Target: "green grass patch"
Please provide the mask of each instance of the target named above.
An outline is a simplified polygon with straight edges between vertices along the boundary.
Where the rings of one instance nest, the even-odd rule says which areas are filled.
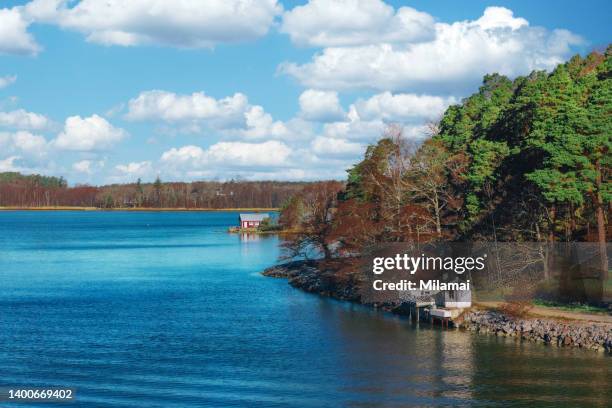
[[[554,308],[566,311],[580,312],[585,313],[600,313],[607,314],[608,310],[607,308],[588,305],[586,304],[574,303],[570,304],[553,301],[542,300],[540,299],[536,299],[532,302],[535,306],[548,307]]]

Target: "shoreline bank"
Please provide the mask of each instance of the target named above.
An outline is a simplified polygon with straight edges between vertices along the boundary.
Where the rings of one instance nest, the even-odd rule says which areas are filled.
[[[514,317],[506,315],[498,310],[489,310],[476,307],[472,307],[464,312],[457,320],[457,328],[481,334],[487,334],[506,337],[512,337],[520,341],[537,342],[548,345],[562,347],[574,347],[612,354],[612,323],[598,321],[578,320],[567,320],[567,313],[562,319],[535,317]],[[266,268],[262,273],[263,276],[287,279],[289,284],[295,288],[311,293],[340,300],[354,302],[385,311],[404,316],[405,310],[398,304],[371,304],[362,302],[357,283],[349,278],[339,279],[319,266],[318,261],[309,261],[295,261]]]
[[[31,207],[5,206],[0,208],[0,211],[112,211],[135,212],[243,212],[248,211],[253,212],[278,211],[278,208],[176,208],[166,207],[162,208],[148,207],[129,207],[107,208],[91,207],[69,206],[55,206]]]

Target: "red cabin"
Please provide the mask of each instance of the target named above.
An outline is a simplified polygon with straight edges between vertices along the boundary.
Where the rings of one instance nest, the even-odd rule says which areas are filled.
[[[239,220],[240,228],[244,229],[251,228],[258,228],[262,221],[269,218],[269,215],[266,213],[250,213],[248,214],[239,214]]]

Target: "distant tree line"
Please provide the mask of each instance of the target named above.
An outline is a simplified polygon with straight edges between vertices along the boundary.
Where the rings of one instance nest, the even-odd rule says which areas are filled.
[[[78,185],[70,188],[63,178],[35,175],[24,175],[12,172],[0,173],[0,206],[36,207],[55,206],[76,206],[106,208],[255,208],[275,208],[280,206],[304,187],[313,183],[297,182],[255,181],[239,181],[217,182],[213,181],[185,182],[163,182],[158,178],[152,183],[142,183],[139,178],[135,183],[98,186]]]
[[[609,266],[607,261],[606,244],[612,236],[609,223],[612,195],[611,169],[612,159],[612,47],[604,53],[593,52],[585,58],[577,56],[548,73],[541,70],[512,80],[497,74],[487,75],[478,91],[457,105],[449,107],[439,122],[430,125],[430,138],[418,145],[403,138],[401,127],[391,127],[379,142],[368,147],[364,159],[349,170],[346,184],[327,183],[316,189],[307,187],[284,205],[280,219],[285,228],[299,231],[286,245],[290,256],[303,255],[315,248],[328,260],[362,253],[372,245],[383,242],[475,241],[538,242],[598,242],[600,254],[600,291],[607,280]]]

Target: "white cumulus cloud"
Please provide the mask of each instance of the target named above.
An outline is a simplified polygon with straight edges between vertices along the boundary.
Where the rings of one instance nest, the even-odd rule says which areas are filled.
[[[0,132],[0,147],[3,153],[19,153],[20,155],[43,156],[47,153],[48,148],[48,144],[46,140],[43,136],[33,134],[26,131],[19,131],[14,133],[4,132]]]
[[[1,171],[14,171],[31,172],[37,169],[44,172],[48,168],[54,164],[49,160],[50,146],[46,139],[42,136],[25,131],[11,132],[0,132],[0,159],[4,164],[0,166]]]
[[[9,75],[9,76],[0,77],[0,89],[4,88],[12,84],[17,80],[17,76],[13,75]]]
[[[540,27],[531,27],[525,19],[514,17],[512,11],[501,7],[489,7],[479,19],[472,21],[461,21],[450,24],[435,23],[435,37],[429,41],[415,43],[410,41],[391,43],[386,42],[350,47],[330,47],[315,55],[311,62],[305,64],[285,63],[279,67],[280,72],[293,76],[304,86],[322,89],[372,89],[386,91],[425,90],[443,93],[464,92],[474,87],[486,73],[497,72],[510,76],[525,74],[535,69],[549,69],[566,59],[573,45],[581,43],[581,38],[566,30],[549,31]]]
[[[11,8],[0,8],[0,54],[11,55],[36,55],[41,49],[32,36],[27,30],[30,23],[24,16],[19,7]]]
[[[249,139],[273,138],[281,138],[289,136],[289,131],[287,127],[283,122],[274,120],[270,114],[266,112],[260,105],[254,105],[244,114],[246,121],[246,128],[235,131],[237,133]]]
[[[260,143],[230,142],[219,142],[209,147],[207,151],[208,157],[212,162],[243,166],[282,166],[287,164],[287,160],[291,153],[291,149],[285,144],[279,141],[267,141]]]
[[[225,180],[237,177],[249,180],[308,180],[338,178],[343,178],[345,169],[349,167],[354,158],[347,159],[350,155],[350,151],[357,152],[356,146],[349,142],[330,142],[335,150],[319,157],[313,153],[311,146],[301,148],[289,146],[279,141],[267,141],[258,143],[236,142],[218,142],[207,148],[191,145],[171,149],[162,154],[159,163],[159,168],[161,176],[166,179],[189,180],[207,178],[217,178]]]
[[[12,135],[14,145],[19,149],[24,152],[40,155],[45,155],[47,148],[47,142],[45,138],[41,136],[33,134],[29,132],[23,131],[19,131]]]
[[[302,45],[325,47],[338,46],[349,46],[369,44],[381,42],[392,42],[421,41],[432,38],[434,34],[434,20],[429,14],[418,11],[410,7],[402,7],[397,10],[380,0],[310,0],[306,5],[296,7],[284,13],[281,30],[289,35],[293,42]]]
[[[47,128],[50,124],[50,120],[44,115],[26,111],[22,109],[8,112],[0,112],[0,126],[20,129],[41,130]]]
[[[19,171],[21,171],[21,168],[14,163],[19,160],[21,156],[11,156],[4,159],[0,159],[0,172]]]
[[[459,101],[453,97],[444,97],[428,95],[406,94],[393,94],[389,92],[385,92],[374,95],[367,99],[359,99],[354,104],[355,109],[359,116],[363,120],[371,120],[380,119],[395,122],[402,122],[414,119],[419,120],[427,119],[434,120],[438,119],[444,112],[448,106]]]
[[[331,91],[324,91],[309,89],[300,94],[299,103],[302,117],[307,120],[322,122],[327,122],[341,120],[346,116],[340,104],[337,92]]]
[[[327,123],[323,127],[320,137],[327,139],[334,139],[359,142],[363,147],[363,143],[373,143],[383,135],[390,125],[399,125],[403,130],[404,136],[411,139],[421,139],[427,135],[426,121],[438,119],[433,110],[432,115],[421,112],[413,112],[409,108],[405,109],[401,104],[402,98],[392,98],[388,101],[379,94],[365,100],[359,100],[350,106],[345,120]],[[389,104],[389,111],[380,109],[383,104]],[[320,155],[323,150],[323,143],[318,148]],[[341,141],[338,146],[345,146]],[[383,99],[384,103],[380,103],[379,99]]]
[[[343,139],[357,140],[365,142],[372,142],[380,138],[386,126],[382,120],[362,121],[353,111],[349,113],[349,120],[329,123],[323,127],[323,136],[334,138]]]
[[[259,167],[263,166],[270,167],[284,166],[288,164],[288,160],[292,152],[291,148],[279,141],[267,141],[260,143],[234,142],[219,142],[210,146],[206,149],[196,146],[191,145],[178,148],[173,148],[163,153],[161,157],[161,162],[171,166],[189,166],[192,168],[204,168],[212,166],[219,166],[227,168],[244,167]]]
[[[204,2],[197,0],[178,0],[174,1],[160,0],[82,0],[77,2],[66,0],[34,0],[25,6],[25,14],[33,20],[55,24],[63,28],[77,31],[83,33],[89,41],[105,45],[133,46],[149,44],[185,48],[208,48],[220,43],[229,43],[252,40],[264,36],[272,25],[276,16],[282,12],[282,6],[275,0],[208,0]]]
[[[144,161],[140,162],[133,162],[126,164],[122,164],[115,166],[115,169],[125,176],[138,177],[150,177],[154,174],[153,167],[151,161]]]
[[[180,95],[175,93],[159,90],[144,91],[128,102],[128,111],[125,117],[130,120],[162,120],[170,122],[205,120],[221,124],[236,123],[244,119],[244,114],[248,107],[248,98],[244,95],[239,93],[218,100],[201,92],[195,92],[189,95]]]
[[[527,20],[523,18],[515,18],[512,11],[506,8],[493,6],[485,9],[483,16],[478,19],[473,25],[476,25],[483,29],[508,28],[512,30],[516,30],[529,24]]]
[[[202,92],[195,92],[191,94],[178,94],[171,92],[159,90],[143,91],[137,97],[130,100],[127,105],[126,119],[136,121],[166,122],[175,128],[163,129],[162,133],[169,134],[188,134],[201,133],[208,129],[223,135],[255,140],[266,139],[280,139],[304,137],[304,133],[308,131],[309,125],[298,118],[285,122],[274,119],[262,106],[249,103],[247,96],[241,93],[218,99],[211,97]]]
[[[127,132],[122,129],[113,126],[105,119],[95,114],[89,117],[83,118],[79,116],[72,116],[67,118],[65,122],[64,129],[53,142],[56,147],[61,150],[88,151],[104,150],[109,148],[126,137]]]
[[[319,136],[313,140],[311,147],[314,153],[321,157],[332,156],[350,156],[355,157],[361,154],[365,151],[365,146],[359,143],[353,142],[344,139]]]
[[[92,161],[90,160],[84,160],[73,163],[72,168],[75,172],[84,174],[91,175],[93,171]]]

